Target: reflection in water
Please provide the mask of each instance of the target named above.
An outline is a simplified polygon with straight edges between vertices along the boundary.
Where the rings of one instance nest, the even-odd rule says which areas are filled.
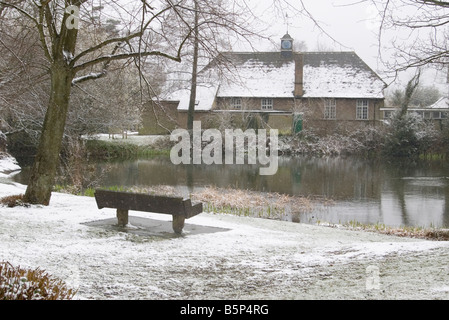
[[[181,193],[186,196],[197,188],[208,186],[238,188],[266,192],[273,192],[329,199],[334,200],[332,206],[319,206],[314,212],[301,217],[301,222],[313,222],[317,220],[339,223],[355,220],[362,223],[381,223],[392,225],[449,227],[449,163],[436,161],[419,163],[392,163],[364,160],[352,157],[344,158],[317,158],[309,157],[279,158],[279,171],[273,176],[260,176],[258,165],[173,165],[168,157],[154,157],[154,158],[103,164],[97,164],[98,175],[107,165],[110,169],[101,182],[102,186],[140,186],[165,185],[178,186]]]

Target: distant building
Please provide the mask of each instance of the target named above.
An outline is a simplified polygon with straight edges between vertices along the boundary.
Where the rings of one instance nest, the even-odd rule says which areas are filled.
[[[449,117],[449,97],[441,97],[438,101],[431,105],[426,107],[416,106],[412,106],[408,108],[408,113],[413,113],[426,120],[430,120],[435,123],[436,128],[442,128],[442,121]],[[382,113],[382,120],[387,120],[399,109],[396,107],[385,107],[380,109]]]
[[[201,71],[197,89],[197,96],[195,110],[195,120],[202,120],[207,126],[214,127],[226,125],[267,127],[278,129],[282,132],[298,132],[304,128],[311,129],[324,133],[333,132],[337,130],[351,130],[369,125],[374,125],[382,119],[380,109],[384,103],[384,89],[386,85],[378,75],[354,52],[293,52],[293,40],[287,33],[281,40],[281,52],[223,52]],[[160,104],[172,118],[177,120],[177,126],[186,128],[190,90],[177,90],[168,93],[160,100]],[[153,106],[150,113],[155,114],[158,107]]]

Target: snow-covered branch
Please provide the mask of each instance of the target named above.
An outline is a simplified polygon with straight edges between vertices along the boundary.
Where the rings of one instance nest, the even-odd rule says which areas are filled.
[[[108,55],[102,56],[84,63],[80,65],[73,67],[76,72],[98,64],[100,63],[114,61],[118,60],[122,60],[141,57],[155,56],[164,57],[171,60],[179,62],[181,61],[180,55],[176,56],[171,55],[158,51],[151,51],[149,52],[141,52],[127,53],[112,55]]]
[[[72,86],[89,80],[93,80],[98,79],[107,75],[107,71],[105,70],[104,70],[100,72],[93,72],[83,76],[77,77],[72,80]]]

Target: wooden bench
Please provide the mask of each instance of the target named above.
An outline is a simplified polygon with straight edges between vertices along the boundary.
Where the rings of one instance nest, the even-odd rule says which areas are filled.
[[[117,213],[118,225],[125,226],[128,224],[128,212],[129,210],[168,214],[172,215],[173,219],[172,225],[175,233],[181,234],[183,229],[185,220],[203,212],[202,203],[192,204],[191,200],[180,197],[169,197],[135,193],[110,191],[98,189],[95,192],[95,198],[99,209],[106,208],[113,208],[117,209]]]

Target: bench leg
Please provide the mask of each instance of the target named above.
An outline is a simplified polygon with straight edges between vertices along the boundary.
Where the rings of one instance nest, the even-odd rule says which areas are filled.
[[[173,224],[173,229],[176,234],[181,234],[184,226],[185,218],[184,216],[180,215],[172,215],[173,219],[172,226]]]
[[[128,210],[117,209],[117,213],[118,225],[123,227],[127,225],[128,223]]]

